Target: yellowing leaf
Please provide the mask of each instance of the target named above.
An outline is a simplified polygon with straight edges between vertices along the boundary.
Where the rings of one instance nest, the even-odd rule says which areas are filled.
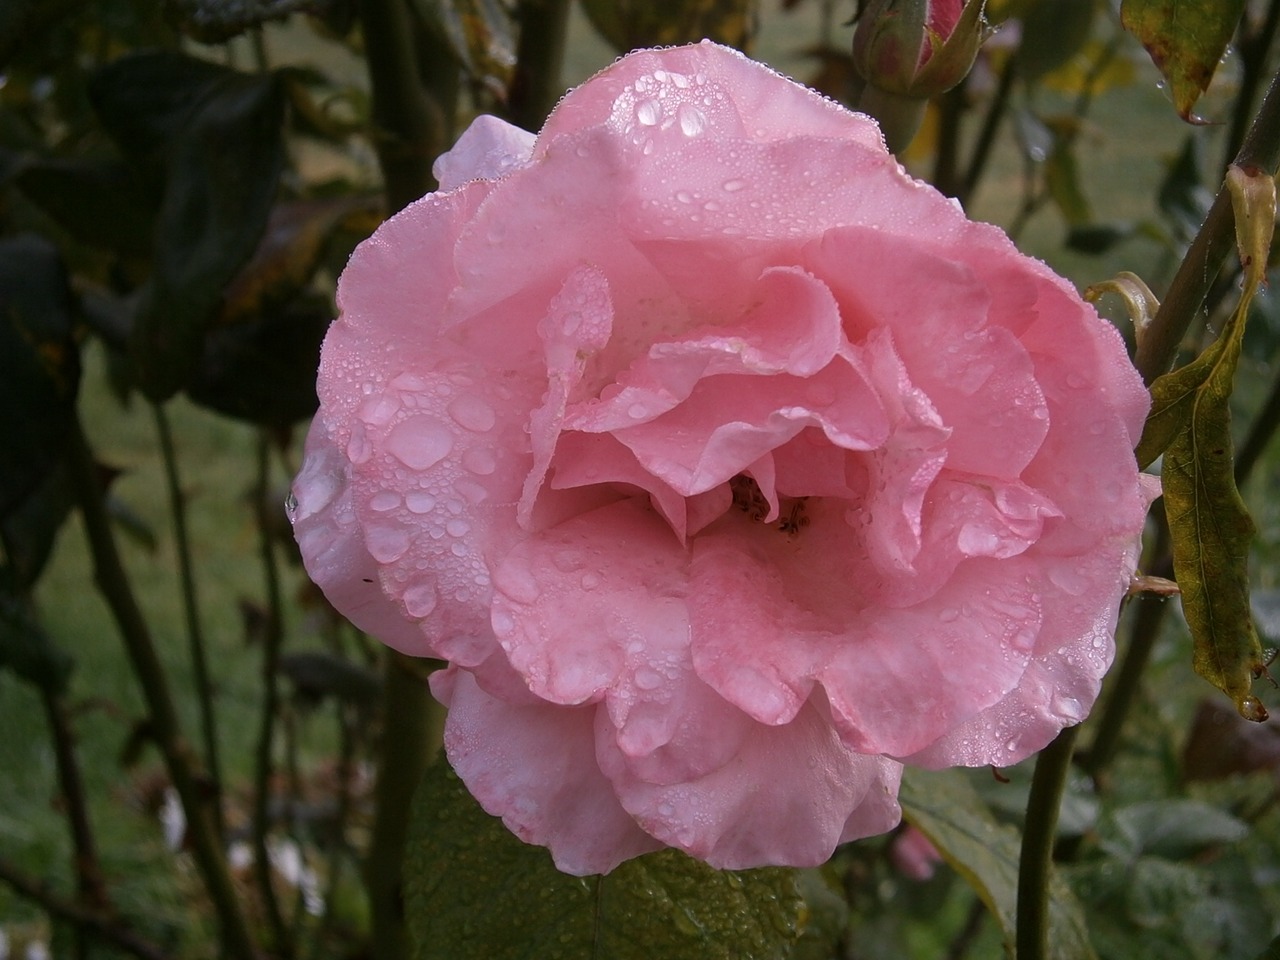
[[[1169,84],[1177,112],[1186,120],[1195,122],[1191,112],[1197,99],[1207,88],[1245,8],[1245,0],[1122,0],[1121,18],[1125,28],[1140,40]]]

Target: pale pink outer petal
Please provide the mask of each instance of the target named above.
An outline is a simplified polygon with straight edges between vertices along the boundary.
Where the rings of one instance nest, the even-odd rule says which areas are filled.
[[[432,171],[442,191],[453,190],[469,181],[477,179],[497,179],[518,166],[527,163],[532,153],[535,138],[533,134],[490,115],[481,115],[472,122],[449,151],[441,155],[433,164]]]
[[[855,754],[844,745],[818,707],[809,705],[787,725],[755,728],[727,763],[694,780],[670,784],[655,783],[637,777],[623,756],[611,747],[615,734],[606,724],[598,727],[598,753],[602,770],[610,777],[625,807],[648,833],[720,869],[742,869],[767,863],[814,867],[828,860],[838,843],[887,831],[899,822],[901,813],[896,797],[902,767],[885,758]],[[725,711],[722,722],[734,722],[731,711]],[[712,737],[719,731],[714,725],[706,732]]]
[[[621,806],[610,783],[602,773],[594,755],[594,709],[549,705],[517,705],[487,695],[467,672],[452,668],[431,675],[432,694],[449,708],[444,743],[450,763],[480,804],[523,840],[549,847],[559,870],[578,876],[607,872],[626,860],[664,846],[641,830]]]

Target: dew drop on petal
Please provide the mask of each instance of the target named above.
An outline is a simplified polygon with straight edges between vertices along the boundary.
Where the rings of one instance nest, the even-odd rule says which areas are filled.
[[[636,119],[641,125],[648,126],[656,125],[662,117],[663,110],[657,100],[649,99],[638,104],[636,108]]]
[[[465,536],[470,530],[470,526],[465,520],[457,519],[452,519],[446,525],[446,531],[450,536],[457,537]]]
[[[372,558],[379,563],[391,563],[403,556],[408,549],[410,539],[407,530],[395,524],[379,523],[368,525],[366,529],[366,545]]]
[[[496,459],[494,453],[488,448],[478,447],[467,450],[462,457],[462,465],[472,473],[481,476],[486,476],[492,474],[496,468]]]
[[[685,136],[692,137],[702,134],[707,126],[707,119],[704,113],[698,108],[688,104],[682,104],[677,111],[677,117],[682,132]]]
[[[737,192],[743,189],[748,185],[744,179],[734,179],[726,180],[722,185],[722,189],[731,193]]]
[[[395,509],[400,505],[401,501],[400,495],[393,491],[381,491],[373,495],[370,501],[370,508],[376,512],[387,512]]]
[[[436,504],[436,497],[422,490],[414,490],[405,494],[404,499],[406,507],[415,514],[424,514],[432,510]]]
[[[421,415],[408,418],[393,427],[387,438],[387,450],[406,466],[415,470],[427,469],[444,459],[452,449],[453,437],[449,429],[436,418]]]
[[[662,676],[652,669],[646,668],[640,668],[635,675],[635,684],[639,689],[648,691],[656,689],[661,685],[663,680]]]
[[[405,592],[403,596],[406,612],[412,617],[427,617],[435,608],[438,600],[434,585],[430,582],[420,581],[410,586]]]
[[[296,497],[291,490],[285,500],[285,508],[286,514],[291,523],[295,521],[298,513],[298,502]]]
[[[457,397],[448,407],[449,414],[457,423],[466,429],[479,433],[487,432],[493,427],[496,419],[493,408],[482,398],[465,394]]]

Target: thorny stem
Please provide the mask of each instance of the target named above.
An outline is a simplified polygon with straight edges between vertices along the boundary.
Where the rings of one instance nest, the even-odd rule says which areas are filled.
[[[260,554],[267,597],[265,622],[262,639],[263,648],[262,671],[263,694],[261,722],[256,753],[254,808],[251,837],[254,854],[255,876],[277,951],[286,957],[294,954],[293,940],[275,892],[267,836],[270,825],[270,803],[273,768],[272,753],[276,718],[279,710],[279,661],[283,635],[283,622],[280,580],[271,533],[273,524],[268,512],[270,492],[270,442],[265,432],[259,436],[257,454],[257,478],[252,494],[260,544]]]
[[[221,796],[222,783],[214,705],[214,691],[201,622],[187,521],[186,498],[181,485],[172,430],[163,404],[151,403],[160,444],[177,556],[184,616],[200,714],[205,763],[211,782],[213,795],[210,807],[219,836],[225,835]]]
[[[563,92],[560,80],[570,4],[568,0],[523,0],[518,7],[520,26],[516,65],[509,96],[509,118],[515,125],[534,132],[539,129]]]
[[[64,702],[60,695],[42,687],[40,694],[53,741],[61,798],[65,805],[74,851],[74,867],[77,880],[77,891],[80,902],[95,908],[106,908],[109,902],[89,816],[83,781],[75,751],[74,738]]]
[[[168,679],[123,566],[106,510],[93,458],[78,421],[74,423],[69,451],[68,464],[90,548],[96,585],[112,612],[147,705],[153,735],[183,809],[193,859],[211,900],[219,922],[224,953],[247,960],[259,955],[240,905],[221,844],[208,809],[207,791],[198,758],[183,736]]]
[[[1138,347],[1135,364],[1148,385],[1170,368],[1183,338],[1197,315],[1211,286],[1228,254],[1234,247],[1234,217],[1230,192],[1224,182],[1218,192],[1206,218],[1184,257],[1157,312]],[[1280,153],[1280,77],[1274,77],[1252,126],[1233,163],[1247,170],[1261,170],[1274,177]]]
[[[7,859],[0,857],[0,878],[15,892],[37,904],[51,916],[72,925],[121,951],[142,960],[171,960],[170,955],[162,949],[131,929],[123,922],[102,909],[69,900],[57,893],[42,879],[29,875]]]
[[[1038,756],[1030,791],[1023,834],[1017,891],[1016,954],[1018,960],[1045,960],[1049,955],[1049,920],[1050,906],[1049,881],[1061,799],[1065,787],[1079,726],[1065,728]]]

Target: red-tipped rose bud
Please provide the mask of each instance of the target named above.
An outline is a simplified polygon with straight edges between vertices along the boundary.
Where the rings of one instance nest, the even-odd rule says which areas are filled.
[[[891,149],[896,151],[906,146],[917,131],[927,99],[954,87],[969,73],[984,37],[983,0],[868,0],[857,23],[853,39],[853,62],[865,85],[858,107],[878,119]]]

